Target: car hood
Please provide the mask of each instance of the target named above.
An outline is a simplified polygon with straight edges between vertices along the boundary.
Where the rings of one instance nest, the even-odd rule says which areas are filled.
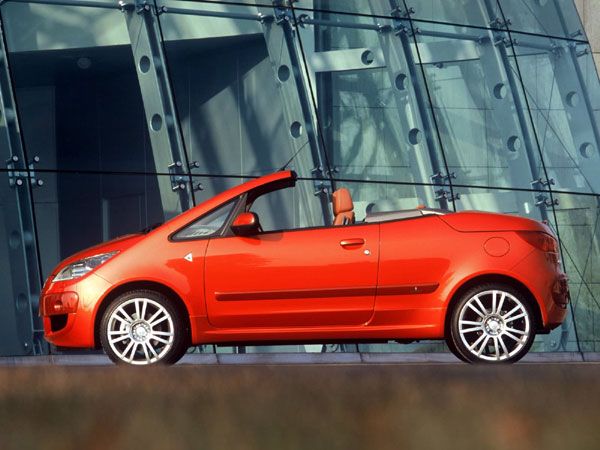
[[[527,218],[510,215],[473,211],[464,211],[452,214],[442,215],[438,217],[455,230],[462,232],[479,232],[502,231],[541,231],[549,234],[553,234],[550,228],[542,222]]]
[[[64,260],[53,270],[52,275],[56,274],[60,270],[67,265],[75,261],[91,256],[114,251],[122,251],[132,246],[147,236],[144,234],[128,234],[85,249],[72,255]]]

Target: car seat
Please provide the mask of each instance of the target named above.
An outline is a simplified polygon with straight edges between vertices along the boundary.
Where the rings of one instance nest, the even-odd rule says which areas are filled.
[[[333,224],[335,226],[355,224],[355,215],[353,211],[353,202],[350,194],[347,188],[340,188],[332,194],[333,211],[335,216]]]

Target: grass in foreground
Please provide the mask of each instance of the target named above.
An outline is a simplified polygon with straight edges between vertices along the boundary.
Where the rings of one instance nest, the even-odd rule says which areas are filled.
[[[107,367],[93,368],[45,367],[0,369],[0,449],[86,449],[261,449],[411,449],[422,448],[507,450],[532,449],[600,449],[598,418],[600,414],[600,365],[551,365],[545,364],[493,368],[462,365],[324,366],[196,366],[142,369]]]

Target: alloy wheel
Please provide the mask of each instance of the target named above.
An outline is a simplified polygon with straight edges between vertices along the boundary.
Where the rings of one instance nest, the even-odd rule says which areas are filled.
[[[111,312],[108,318],[106,331],[108,344],[117,357],[124,362],[136,365],[145,365],[157,362],[167,355],[173,346],[175,338],[175,329],[173,317],[165,307],[156,301],[148,298],[132,298],[122,303]]]
[[[492,289],[479,292],[469,297],[460,310],[457,329],[461,342],[466,350],[470,360],[497,361],[505,361],[518,358],[527,351],[535,334],[532,330],[532,320],[529,310],[523,301],[511,293],[500,289]]]

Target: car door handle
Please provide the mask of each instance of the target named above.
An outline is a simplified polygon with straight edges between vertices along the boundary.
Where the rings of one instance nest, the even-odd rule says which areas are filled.
[[[341,241],[340,240],[340,245],[343,247],[362,246],[365,242],[365,240],[361,238],[354,238],[350,239],[345,239]]]

